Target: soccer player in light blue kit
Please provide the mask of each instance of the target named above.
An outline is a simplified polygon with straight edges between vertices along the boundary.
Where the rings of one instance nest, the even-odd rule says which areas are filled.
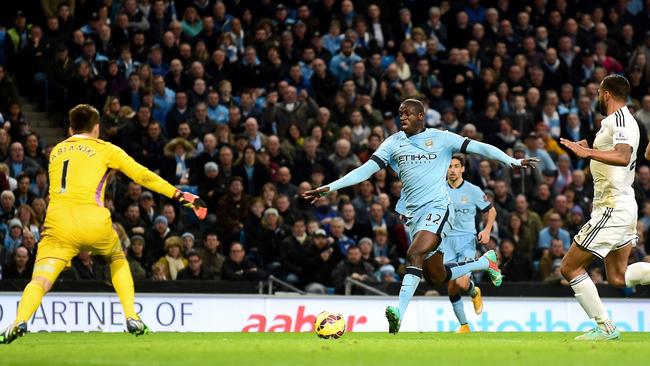
[[[465,171],[465,157],[461,154],[454,154],[448,169],[447,176],[448,189],[455,213],[455,220],[452,228],[436,250],[427,255],[426,259],[438,252],[443,253],[443,263],[448,264],[475,259],[477,238],[482,245],[488,243],[497,212],[481,189],[463,179],[462,175]],[[466,275],[448,282],[448,295],[454,311],[460,325],[457,333],[467,333],[471,331],[466,319],[461,294],[467,294],[471,296],[474,308],[476,314],[481,314],[483,306],[480,288],[476,287],[470,277],[470,272]],[[485,228],[477,235],[475,217],[478,209],[487,216]],[[396,205],[395,211],[403,216],[405,211],[405,202],[402,196]]]
[[[502,280],[494,251],[489,251],[479,259],[462,263],[443,264],[442,253],[436,253],[425,261],[425,256],[439,246],[442,237],[446,236],[451,227],[455,214],[447,188],[446,176],[453,152],[476,153],[514,167],[529,167],[535,159],[514,159],[495,147],[465,138],[450,132],[424,128],[424,106],[419,100],[407,99],[400,105],[399,112],[402,130],[387,138],[366,163],[332,183],[303,193],[303,198],[313,201],[323,195],[362,182],[378,171],[390,165],[402,181],[405,205],[406,226],[413,240],[407,252],[407,267],[400,291],[398,307],[389,306],[386,310],[390,333],[396,334],[399,330],[404,313],[419,283],[424,271],[425,278],[432,283],[442,283],[459,278],[470,272],[487,270],[493,283],[498,286]]]
[[[444,263],[458,262],[472,260],[476,257],[476,241],[483,245],[488,243],[493,225],[496,219],[497,212],[480,188],[463,179],[462,175],[465,170],[465,159],[463,155],[455,154],[452,158],[447,175],[448,188],[456,216],[452,229],[444,239],[438,249],[443,253],[443,259]],[[458,333],[469,333],[470,329],[466,319],[461,294],[468,294],[472,299],[473,306],[476,314],[481,314],[483,307],[480,288],[475,286],[469,274],[448,282],[448,294],[455,314],[460,324]],[[487,216],[484,229],[477,234],[475,220],[478,209]]]

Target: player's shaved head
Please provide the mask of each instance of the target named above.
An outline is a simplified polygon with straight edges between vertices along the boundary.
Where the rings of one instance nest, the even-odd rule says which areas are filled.
[[[71,109],[69,113],[70,127],[75,134],[80,133],[87,133],[92,131],[95,125],[99,124],[100,119],[100,115],[96,108],[90,105],[86,104],[80,104]]]
[[[425,110],[424,111],[424,106],[422,102],[416,99],[407,99],[402,102],[402,105],[408,108],[413,110],[414,113],[419,114],[424,114]]]

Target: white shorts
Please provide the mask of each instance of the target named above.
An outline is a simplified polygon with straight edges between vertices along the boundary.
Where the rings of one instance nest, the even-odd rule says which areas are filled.
[[[617,250],[629,244],[635,247],[638,240],[636,228],[637,222],[637,205],[631,205],[626,207],[622,205],[616,208],[600,207],[595,207],[591,215],[591,219],[585,224],[574,238],[574,242],[581,248],[590,252],[597,257],[602,259],[611,251]]]

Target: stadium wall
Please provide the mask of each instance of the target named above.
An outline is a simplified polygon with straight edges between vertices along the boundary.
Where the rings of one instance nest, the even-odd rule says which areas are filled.
[[[381,332],[386,331],[385,306],[397,300],[393,297],[335,296],[276,296],[239,295],[163,294],[139,294],[136,300],[136,308],[153,331],[188,332],[283,332],[312,331],[315,317],[321,310],[340,312],[346,319],[348,331]],[[574,298],[484,298],[484,312],[479,316],[474,315],[471,302],[464,302],[472,330],[483,331],[520,331],[529,332],[552,331],[584,331],[594,326],[594,322],[588,321]],[[47,295],[30,324],[30,331],[90,331],[123,332],[124,320],[120,303],[116,296],[103,293],[55,293]],[[402,326],[402,331],[413,332],[453,331],[458,327],[447,297],[416,297],[411,303]],[[623,331],[650,331],[650,301],[638,299],[606,299],[605,303],[617,325]],[[14,319],[20,293],[0,293],[0,328],[7,326]]]

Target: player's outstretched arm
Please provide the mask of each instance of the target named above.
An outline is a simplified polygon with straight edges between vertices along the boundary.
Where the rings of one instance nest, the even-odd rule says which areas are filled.
[[[137,162],[119,147],[113,146],[114,150],[114,154],[111,154],[107,163],[108,167],[122,172],[135,182],[147,188],[167,197],[175,200],[185,207],[192,209],[199,219],[204,219],[207,215],[207,210],[205,202],[195,195],[187,192],[181,192],[172,185],[148,169]]]
[[[313,203],[320,197],[330,192],[336,191],[343,188],[357,184],[368,179],[375,173],[381,169],[378,163],[371,159],[365,163],[339,179],[327,185],[303,193],[302,197],[307,200],[309,200]]]
[[[467,152],[481,155],[489,159],[498,161],[508,166],[513,167],[527,168],[530,167],[535,168],[534,163],[540,161],[536,158],[515,159],[509,156],[494,146],[473,140],[468,140],[469,142],[466,147]]]
[[[616,166],[628,166],[631,160],[632,147],[625,143],[619,143],[615,145],[613,150],[599,150],[588,148],[588,145],[582,140],[578,142],[574,142],[561,138],[560,143],[575,153],[578,157],[583,158],[593,159],[606,164]],[[645,151],[646,159],[648,156],[648,150]]]

